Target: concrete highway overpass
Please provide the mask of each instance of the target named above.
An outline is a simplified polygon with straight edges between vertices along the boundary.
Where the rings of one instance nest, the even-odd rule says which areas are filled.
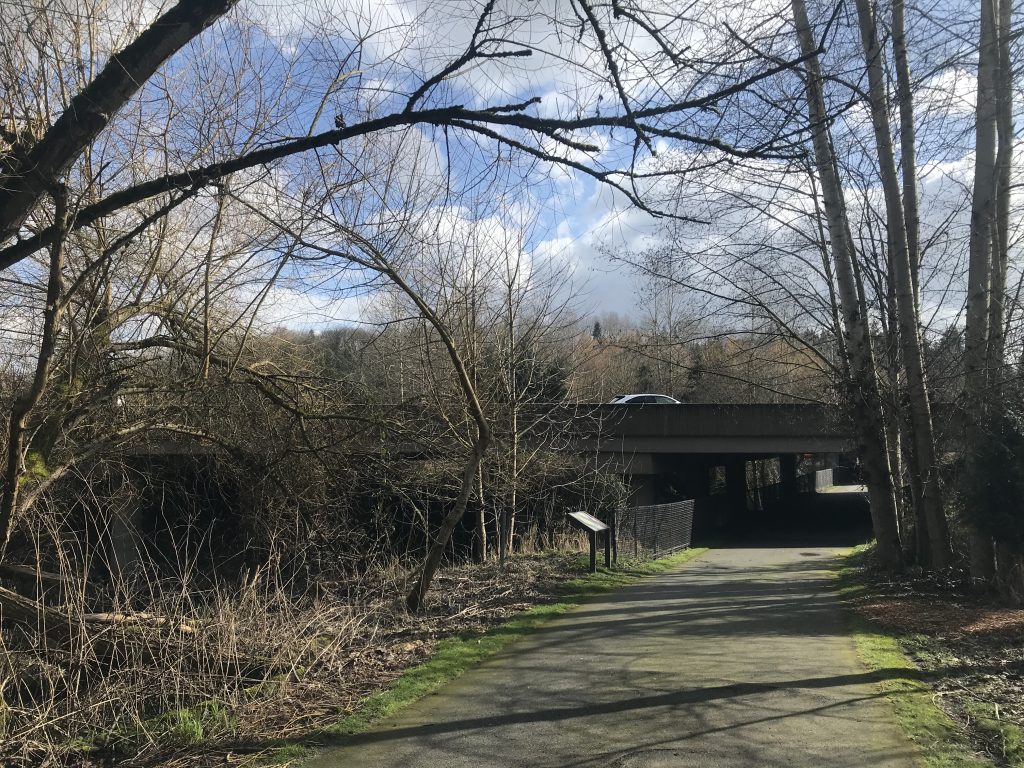
[[[851,452],[855,447],[850,425],[842,420],[836,408],[817,404],[686,404],[670,405],[649,404],[645,405],[598,405],[582,408],[576,422],[578,437],[573,447],[583,453],[596,453],[602,464],[631,475],[664,475],[667,466],[679,463],[699,467],[728,465],[740,460],[810,454],[832,456]],[[790,458],[782,458],[789,465]]]
[[[670,404],[582,406],[576,422],[581,436],[576,444],[580,450],[619,455],[648,454],[736,454],[769,456],[790,453],[841,453],[851,451],[854,445],[849,423],[843,421],[836,408],[817,404]]]
[[[634,504],[654,503],[679,497],[700,498],[708,494],[713,468],[724,468],[729,494],[739,506],[747,491],[747,462],[757,459],[778,458],[781,485],[795,494],[798,456],[813,454],[815,468],[834,466],[842,455],[854,451],[854,440],[850,425],[836,408],[817,404],[670,404],[579,406],[573,419],[575,436],[569,449],[596,456],[599,465],[628,477]]]

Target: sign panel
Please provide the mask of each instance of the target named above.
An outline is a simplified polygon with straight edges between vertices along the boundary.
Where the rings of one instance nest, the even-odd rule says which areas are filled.
[[[570,518],[581,527],[593,532],[597,532],[609,530],[609,526],[590,514],[582,511],[568,513]]]

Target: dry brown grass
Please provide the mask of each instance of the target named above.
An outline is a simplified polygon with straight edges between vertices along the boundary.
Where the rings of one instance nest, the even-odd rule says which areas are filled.
[[[553,598],[558,584],[578,573],[575,555],[515,557],[501,569],[495,562],[447,569],[439,574],[426,612],[412,617],[402,609],[404,569],[397,563],[385,563],[356,579],[340,580],[300,591],[269,565],[235,585],[198,590],[181,579],[122,585],[106,607],[134,620],[142,610],[167,622],[129,620],[75,635],[69,643],[55,645],[43,632],[5,626],[0,634],[0,764],[7,766],[155,765],[195,765],[203,754],[221,765],[258,754],[270,741],[302,736],[341,718],[367,696],[382,689],[405,669],[429,657],[436,642],[445,636],[482,630],[527,607]],[[80,587],[78,591],[44,595],[47,605],[66,617],[81,617],[97,600]]]

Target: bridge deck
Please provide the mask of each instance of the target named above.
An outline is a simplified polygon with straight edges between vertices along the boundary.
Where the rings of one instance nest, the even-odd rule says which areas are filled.
[[[621,454],[650,453],[724,453],[769,454],[808,452],[845,452],[854,448],[850,424],[843,421],[835,408],[814,404],[728,404],[693,404],[665,405],[649,404],[645,405],[603,405],[590,407],[580,418],[590,420],[578,447],[582,450]]]

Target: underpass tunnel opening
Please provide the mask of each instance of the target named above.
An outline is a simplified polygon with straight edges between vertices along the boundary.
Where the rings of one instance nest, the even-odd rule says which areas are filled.
[[[870,510],[856,463],[850,456],[839,454],[791,454],[769,455],[718,454],[662,456],[655,468],[657,473],[630,479],[634,494],[631,504],[656,504],[694,498],[693,541],[694,546],[710,544],[807,540],[852,543],[869,540],[871,536]]]

